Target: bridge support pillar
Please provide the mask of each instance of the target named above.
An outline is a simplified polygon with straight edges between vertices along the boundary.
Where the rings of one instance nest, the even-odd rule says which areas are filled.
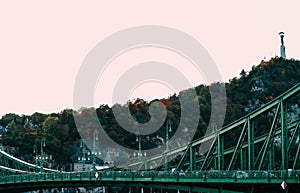
[[[286,105],[283,100],[282,98],[280,102],[281,106],[281,152],[282,166],[282,170],[287,170],[288,168],[288,156],[287,145],[288,141],[287,137],[286,120]]]
[[[218,157],[217,155],[218,159],[218,170],[223,170],[224,168],[224,137],[219,134],[218,135],[218,140],[217,153]]]
[[[248,120],[248,149],[248,170],[252,170],[254,165],[254,123],[249,117]]]
[[[241,147],[240,154],[240,166],[241,170],[246,170],[247,166],[246,163],[247,159],[246,154],[247,153],[246,150],[245,150],[242,148]]]
[[[164,166],[164,170],[167,171],[168,171],[169,167],[167,156],[167,154],[165,151],[164,156],[164,163],[165,161]]]
[[[298,147],[296,153],[295,159],[293,165],[293,169],[292,167],[293,170],[297,168],[300,168],[299,160],[300,154],[300,142],[298,142]],[[300,139],[300,129],[298,129],[298,139]]]
[[[194,153],[196,153],[191,145],[189,147],[189,151],[190,155],[189,153],[190,157],[189,155],[190,159],[190,171],[194,171],[196,168],[196,157],[195,159],[196,154]]]
[[[275,154],[274,143],[271,143],[271,145],[269,153],[269,164],[268,169],[270,170],[274,170],[275,163],[274,156],[275,158]]]

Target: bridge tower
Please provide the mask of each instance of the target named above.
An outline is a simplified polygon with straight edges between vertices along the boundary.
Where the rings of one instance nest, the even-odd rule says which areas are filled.
[[[286,57],[285,47],[283,37],[284,39],[284,32],[280,32],[279,35],[281,39],[281,43],[280,50],[281,57],[285,59]]]

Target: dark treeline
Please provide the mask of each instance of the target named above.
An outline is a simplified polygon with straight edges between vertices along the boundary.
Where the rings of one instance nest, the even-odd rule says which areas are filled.
[[[68,165],[75,162],[80,150],[78,143],[80,139],[73,116],[73,110],[69,109],[65,109],[59,113],[45,114],[35,113],[30,116],[25,115],[7,114],[0,119],[1,144],[3,149],[9,153],[25,161],[35,163],[33,149],[33,145],[39,145],[42,138],[46,138],[46,143],[45,152],[53,158],[51,167],[55,168],[61,165]],[[288,60],[276,57],[252,67],[251,71],[247,72],[243,69],[238,77],[235,77],[225,84],[226,90],[226,115],[224,125],[228,124],[260,107],[279,95],[296,84],[300,82],[300,62],[294,59]],[[187,92],[183,91],[177,95],[175,94],[167,98],[154,100],[149,102],[142,99],[137,99],[120,106],[120,108],[129,108],[131,114],[134,119],[141,123],[148,122],[151,118],[148,110],[151,103],[155,101],[159,101],[165,105],[167,110],[167,119],[172,121],[172,126],[174,129],[170,135],[171,138],[180,122],[181,112],[180,100],[178,96]],[[112,108],[107,105],[102,105],[96,109],[99,120],[110,137],[121,145],[131,148],[136,148],[136,136],[121,128],[113,115]],[[210,119],[211,107],[211,101],[210,90],[224,83],[215,83],[211,85],[200,85],[191,89],[195,89],[200,109],[200,116],[197,130],[194,139],[196,139],[204,135]],[[142,145],[143,149],[149,149],[157,146],[163,143],[157,136],[164,138],[166,129],[162,128],[147,137],[142,137]],[[88,116],[93,109],[85,108],[80,115],[84,116]],[[300,105],[300,99],[294,103]]]

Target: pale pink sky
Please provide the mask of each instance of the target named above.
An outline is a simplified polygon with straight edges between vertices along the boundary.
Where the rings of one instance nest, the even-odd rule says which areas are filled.
[[[286,33],[285,41],[286,45],[287,57],[300,59],[300,40],[299,13],[300,1],[296,0],[290,1],[269,0],[243,1],[238,0],[216,1],[186,1],[162,0],[143,1],[139,0],[131,1],[107,1],[106,3],[97,1],[78,1],[74,0],[64,1],[0,1],[0,76],[1,88],[0,115],[8,113],[31,114],[37,111],[45,113],[61,111],[65,108],[73,106],[73,89],[76,76],[82,62],[90,50],[98,43],[111,34],[130,27],[144,25],[160,25],[175,28],[189,34],[196,39],[207,49],[217,65],[224,81],[238,75],[241,69],[250,70],[252,65],[258,64],[264,57],[269,58],[279,53],[279,39],[278,32],[282,31]],[[166,87],[159,92],[157,88],[165,87],[159,84],[155,90],[155,85],[143,85],[148,89],[137,88],[131,97],[142,96],[150,99],[154,97],[168,97],[170,89]],[[173,57],[178,57],[164,51],[147,49],[143,51],[144,58],[139,58],[139,62],[150,59],[168,60]],[[109,96],[101,96],[102,90],[95,88],[95,104],[111,102]],[[185,68],[193,85],[197,85],[202,83],[197,75],[192,74],[193,69]],[[128,53],[127,57],[141,56],[141,50],[136,52]],[[113,85],[108,84],[106,89],[108,93],[113,89]],[[108,70],[106,75],[108,83],[112,72]],[[126,71],[126,65],[120,71]],[[122,63],[121,57],[117,59]],[[176,61],[180,61],[179,57]]]

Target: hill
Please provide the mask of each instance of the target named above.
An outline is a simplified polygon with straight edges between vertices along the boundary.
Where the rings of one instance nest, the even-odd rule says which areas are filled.
[[[243,69],[238,77],[234,77],[226,83],[216,83],[209,85],[200,85],[194,88],[196,92],[200,108],[200,116],[197,130],[194,139],[196,139],[204,135],[210,119],[211,107],[211,101],[210,90],[216,88],[222,84],[225,84],[227,105],[224,125],[228,124],[262,106],[296,84],[300,82],[300,61],[292,59],[288,60],[276,57],[266,61],[261,61],[261,63],[253,67],[249,73]],[[80,136],[76,128],[73,116],[74,111],[70,109],[66,109],[59,113],[46,114],[36,113],[30,116],[25,115],[7,114],[0,119],[1,144],[6,151],[11,154],[28,162],[34,163],[33,145],[40,145],[42,138],[46,138],[46,144],[45,151],[48,155],[52,155],[52,160],[47,163],[49,167],[56,168],[61,166],[68,167],[69,163],[74,163],[80,155],[80,149],[79,144]],[[173,130],[170,134],[170,138],[176,131],[181,115],[181,108],[179,96],[174,95],[164,99],[157,99],[149,102],[139,98],[135,101],[128,101],[128,103],[123,105],[115,104],[122,108],[129,108],[131,114],[134,119],[141,123],[147,123],[151,118],[149,111],[149,105],[155,101],[159,101],[165,105],[167,110],[167,119],[172,121]],[[105,128],[108,135],[115,141],[121,145],[133,149],[137,149],[136,136],[121,128],[114,116],[111,108],[107,105],[101,105],[96,111],[100,122]],[[165,126],[164,126],[148,136],[142,137],[142,145],[143,149],[149,149],[161,145],[165,136]],[[295,119],[299,118],[300,106],[300,100],[294,102],[294,108],[289,110]],[[81,111],[81,116],[88,116],[95,109],[86,108]],[[92,126],[86,125],[87,131]],[[179,95],[184,93],[186,91],[182,91]],[[98,159],[98,164],[102,161]]]

